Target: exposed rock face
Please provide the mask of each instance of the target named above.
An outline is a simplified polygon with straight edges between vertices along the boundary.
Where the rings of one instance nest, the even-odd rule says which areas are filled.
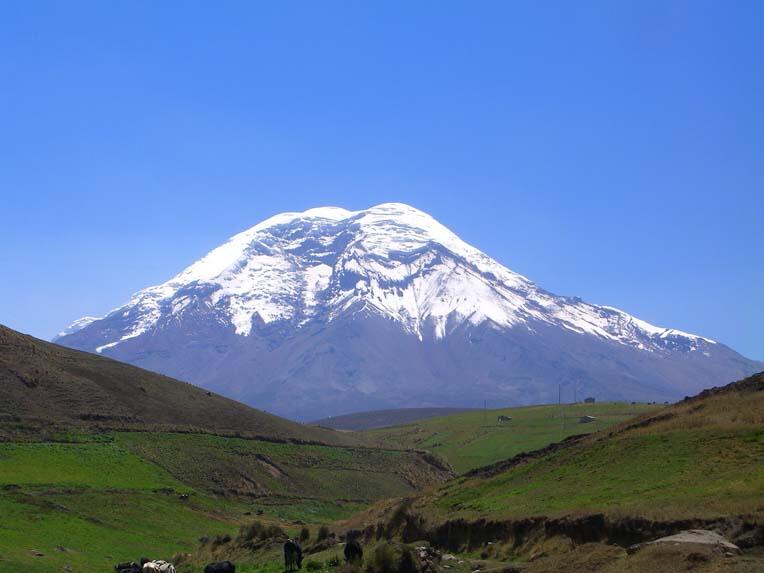
[[[647,544],[694,544],[714,547],[727,552],[740,553],[739,547],[714,531],[697,529],[693,529],[680,532],[676,534],[660,538]]]
[[[750,361],[720,343],[673,329],[656,327],[615,308],[590,304],[576,298],[555,296],[473,248],[422,211],[400,204],[384,204],[358,213],[330,207],[277,215],[239,234],[167,282],[138,292],[128,303],[98,320],[88,316],[64,330],[56,342],[78,349],[96,352],[202,385],[248,403],[292,418],[313,419],[355,411],[402,407],[507,405],[557,401],[559,384],[572,399],[574,384],[580,396],[634,400],[671,400],[763,370],[764,365]]]

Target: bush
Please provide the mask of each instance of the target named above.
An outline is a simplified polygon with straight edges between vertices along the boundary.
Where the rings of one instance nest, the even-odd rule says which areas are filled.
[[[366,571],[370,573],[396,573],[395,555],[392,547],[387,544],[377,545],[374,551],[372,559],[366,566]]]
[[[275,525],[271,525],[266,528],[265,535],[264,539],[281,538],[287,538],[286,532],[279,526]]]
[[[318,541],[321,541],[325,539],[329,536],[329,528],[325,525],[323,525],[319,528],[318,533]]]
[[[263,540],[275,538],[282,538],[286,537],[286,534],[282,528],[276,525],[265,525],[259,521],[254,521],[253,523],[241,526],[239,533],[239,539],[246,541]]]
[[[313,560],[311,560],[306,563],[306,567],[307,571],[318,571],[322,569],[322,565],[318,562]]]
[[[253,523],[241,526],[239,532],[239,538],[245,541],[250,541],[262,538],[265,530],[265,526],[259,521],[254,521]]]
[[[399,566],[398,569],[398,573],[418,573],[418,567],[416,561],[412,552],[410,548],[407,547],[402,550]]]
[[[332,568],[340,566],[341,562],[339,556],[335,555],[326,562],[326,564],[328,568]]]
[[[310,531],[307,527],[303,527],[301,530],[299,538],[302,541],[306,541],[310,539]]]

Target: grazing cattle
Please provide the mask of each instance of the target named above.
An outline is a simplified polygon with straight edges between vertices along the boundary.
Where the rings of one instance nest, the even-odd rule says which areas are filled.
[[[126,562],[118,564],[114,567],[115,573],[142,573],[142,569],[141,565],[135,562]]]
[[[177,573],[174,565],[168,562],[160,560],[150,561],[143,565],[142,573]]]
[[[232,562],[228,561],[224,561],[222,562],[218,562],[207,564],[204,570],[204,573],[235,573],[235,566]]]
[[[344,554],[346,562],[350,563],[354,563],[362,561],[363,557],[363,551],[361,546],[359,542],[355,539],[349,539],[345,545],[344,550]]]
[[[294,540],[290,538],[285,543],[283,549],[284,549],[285,569],[287,572],[296,570],[297,569],[301,569],[303,557],[300,545]]]
[[[508,416],[504,415],[499,415],[497,419],[497,422],[507,422],[512,420],[512,418]]]

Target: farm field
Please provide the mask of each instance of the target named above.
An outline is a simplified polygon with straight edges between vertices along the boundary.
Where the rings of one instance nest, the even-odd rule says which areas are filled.
[[[466,412],[443,417],[429,419],[402,426],[359,432],[368,443],[393,447],[425,449],[437,454],[447,460],[457,473],[461,473],[506,459],[523,452],[539,449],[572,435],[589,433],[607,428],[639,415],[659,410],[663,405],[635,404],[620,402],[603,402],[591,404],[577,404],[547,405]],[[586,424],[579,423],[580,418],[587,415],[596,417],[596,421]],[[499,415],[513,418],[507,422],[498,422]]]

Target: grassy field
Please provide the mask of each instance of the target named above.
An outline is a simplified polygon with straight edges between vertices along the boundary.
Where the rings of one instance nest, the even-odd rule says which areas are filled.
[[[144,555],[169,558],[176,553],[194,550],[201,535],[233,534],[240,525],[256,518],[295,530],[294,519],[316,524],[343,518],[382,497],[408,494],[431,480],[441,480],[447,475],[425,462],[419,453],[271,442],[203,434],[117,432],[106,434],[69,433],[61,436],[67,442],[0,442],[0,571],[61,572],[68,566],[74,571],[109,570],[116,563]]]
[[[160,468],[144,460],[117,444],[98,442],[90,443],[0,443],[0,513],[3,517],[0,526],[0,571],[61,572],[68,566],[74,571],[109,570],[117,560],[135,557],[142,554],[170,556],[178,551],[193,549],[198,535],[229,531],[241,513],[240,509],[225,503],[219,504],[205,496],[194,496],[188,503],[179,500],[179,494],[193,491]]]
[[[349,505],[351,511],[360,505],[385,497],[405,495],[417,488],[442,481],[448,476],[425,461],[421,455],[412,452],[359,448],[277,443],[200,434],[178,434],[120,433],[115,435],[117,443],[163,468],[172,475],[199,490],[217,494],[233,493],[254,499],[263,498],[262,503],[290,506],[301,499],[319,502],[324,507]],[[327,515],[303,514],[298,517],[305,522],[325,521]]]
[[[511,457],[519,453],[538,449],[572,435],[597,431],[622,422],[637,415],[657,410],[663,406],[617,402],[605,402],[592,404],[548,405],[470,412],[426,420],[403,426],[368,431],[360,433],[370,443],[398,447],[416,448],[429,450],[445,458],[457,472],[461,473]],[[597,417],[597,421],[587,424],[579,424],[579,418],[586,415]],[[499,415],[509,416],[513,419],[508,422],[497,422]]]
[[[296,530],[295,520],[315,525],[345,518],[381,498],[409,495],[419,488],[442,481],[448,475],[408,448],[429,448],[449,457],[459,470],[501,459],[525,449],[543,446],[563,435],[596,429],[633,415],[635,408],[603,403],[584,409],[600,418],[597,423],[586,426],[575,424],[576,408],[567,408],[564,429],[560,418],[549,420],[558,409],[542,407],[500,411],[514,417],[510,425],[496,423],[497,412],[478,412],[425,421],[417,425],[357,435],[358,441],[397,449],[286,443],[221,436],[207,433],[62,431],[45,442],[0,442],[0,509],[4,518],[0,530],[0,570],[18,568],[33,572],[111,568],[114,563],[145,555],[168,558],[179,552],[195,551],[199,537],[232,534],[244,523],[255,518]]]

